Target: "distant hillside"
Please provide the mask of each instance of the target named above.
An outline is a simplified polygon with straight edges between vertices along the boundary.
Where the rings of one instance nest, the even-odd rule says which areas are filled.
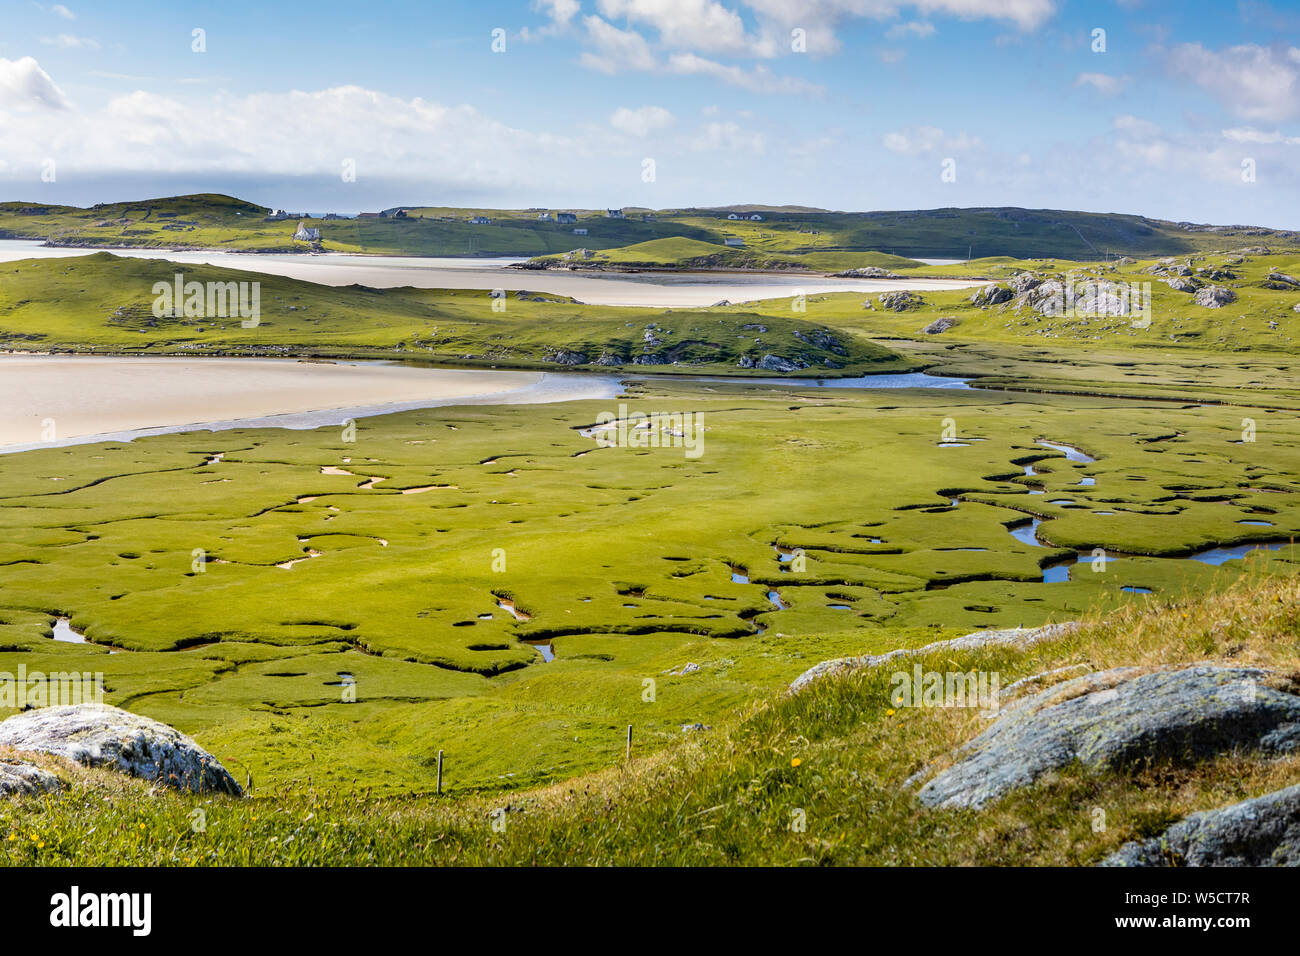
[[[355,219],[332,215],[307,221],[322,234],[317,246],[293,239],[298,217],[270,218],[270,209],[226,196],[205,194],[94,206],[90,209],[19,202],[0,203],[0,238],[37,238],[56,244],[92,248],[131,246],[281,252],[316,250],[387,255],[536,257],[564,253],[577,248],[609,250],[660,240],[681,239],[722,246],[727,239],[739,239],[754,261],[795,256],[797,266],[828,271],[869,265],[862,254],[879,253],[910,258],[960,259],[998,257],[1094,260],[1123,255],[1142,257],[1190,254],[1264,245],[1274,251],[1300,250],[1300,232],[1241,225],[1224,226],[1174,222],[1124,214],[1022,209],[1013,207],[862,212],[830,212],[791,206],[735,205],[713,209],[615,210],[544,209],[502,210],[459,207],[397,206]]]

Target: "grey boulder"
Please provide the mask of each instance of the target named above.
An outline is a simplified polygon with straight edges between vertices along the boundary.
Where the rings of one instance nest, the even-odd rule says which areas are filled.
[[[1264,685],[1268,671],[1202,665],[1135,676],[1132,668],[1122,668],[1072,680],[1005,709],[994,725],[959,750],[957,762],[924,785],[917,796],[926,807],[978,808],[1016,788],[1030,785],[1045,773],[1077,762],[1094,769],[1112,769],[1136,765],[1150,759],[1189,760],[1242,748],[1280,754],[1300,748],[1300,696]]]
[[[52,754],[91,767],[106,767],[184,790],[242,795],[241,787],[213,755],[201,748],[195,741],[166,724],[104,704],[84,704],[72,706],[43,708],[22,712],[0,723],[0,744],[16,750]]]
[[[1223,286],[1211,285],[1200,289],[1195,293],[1194,300],[1198,305],[1208,308],[1218,308],[1236,301],[1237,297],[1235,292]]]
[[[1129,843],[1102,861],[1101,865],[1112,867],[1212,866],[1300,866],[1300,784],[1216,810],[1192,814],[1154,838]]]
[[[63,785],[55,775],[30,763],[14,759],[0,758],[0,795],[26,795],[50,792],[60,789]]]

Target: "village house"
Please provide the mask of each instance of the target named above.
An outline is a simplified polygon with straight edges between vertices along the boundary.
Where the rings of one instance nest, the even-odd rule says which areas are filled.
[[[589,230],[586,228],[576,228],[572,231],[574,235],[578,235],[585,236],[589,234]]]
[[[727,219],[730,220],[737,220],[740,218],[739,215],[733,212],[728,214]]]
[[[623,209],[605,209],[605,217],[613,219],[621,219],[625,218]]]
[[[491,224],[490,218],[480,215],[469,217],[468,221],[470,224],[481,225]]]
[[[576,222],[577,218],[576,214],[569,212],[562,212],[556,214],[556,221],[560,224],[571,224]]]
[[[764,221],[764,218],[761,214],[755,213],[747,217],[752,221]]]
[[[739,247],[744,245],[744,240],[737,237],[730,237],[728,238],[724,238],[724,245],[735,247]]]
[[[304,221],[300,221],[297,230],[293,235],[293,239],[301,241],[319,241],[321,237],[319,228],[308,227]]]

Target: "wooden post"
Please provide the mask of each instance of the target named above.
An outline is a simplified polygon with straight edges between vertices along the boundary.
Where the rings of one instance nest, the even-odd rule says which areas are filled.
[[[443,759],[443,751],[439,749],[437,756],[437,794],[442,795]]]
[[[632,725],[628,725],[627,730],[626,755],[626,759],[630,761],[632,742]]]

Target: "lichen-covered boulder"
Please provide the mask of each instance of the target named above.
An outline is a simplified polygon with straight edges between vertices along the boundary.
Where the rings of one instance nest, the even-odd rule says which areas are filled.
[[[1073,679],[1004,710],[993,726],[960,749],[958,761],[926,783],[917,796],[926,807],[978,808],[1016,788],[1029,785],[1044,774],[1077,761],[1088,767],[1100,769],[1138,765],[1151,759],[1192,760],[1241,749],[1284,754],[1300,748],[1300,695],[1267,685],[1273,675],[1263,670],[1203,665],[1139,675],[1129,667]]]
[[[1193,298],[1196,304],[1206,308],[1219,308],[1236,301],[1237,297],[1235,292],[1223,286],[1211,285],[1198,290]]]
[[[882,308],[896,312],[915,310],[924,304],[924,299],[918,294],[909,290],[900,290],[881,293],[876,299]]]
[[[166,724],[104,704],[83,704],[73,706],[42,708],[20,713],[0,723],[0,745],[23,751],[53,754],[90,767],[106,767],[179,789],[242,795],[241,787],[213,755],[201,748],[195,741]]]
[[[1300,784],[1215,810],[1192,814],[1154,838],[1129,843],[1103,861],[1101,865],[1115,867],[1206,866],[1300,866]]]
[[[0,758],[0,795],[25,795],[50,792],[60,789],[62,784],[58,777],[46,770],[24,761],[8,758]]]

